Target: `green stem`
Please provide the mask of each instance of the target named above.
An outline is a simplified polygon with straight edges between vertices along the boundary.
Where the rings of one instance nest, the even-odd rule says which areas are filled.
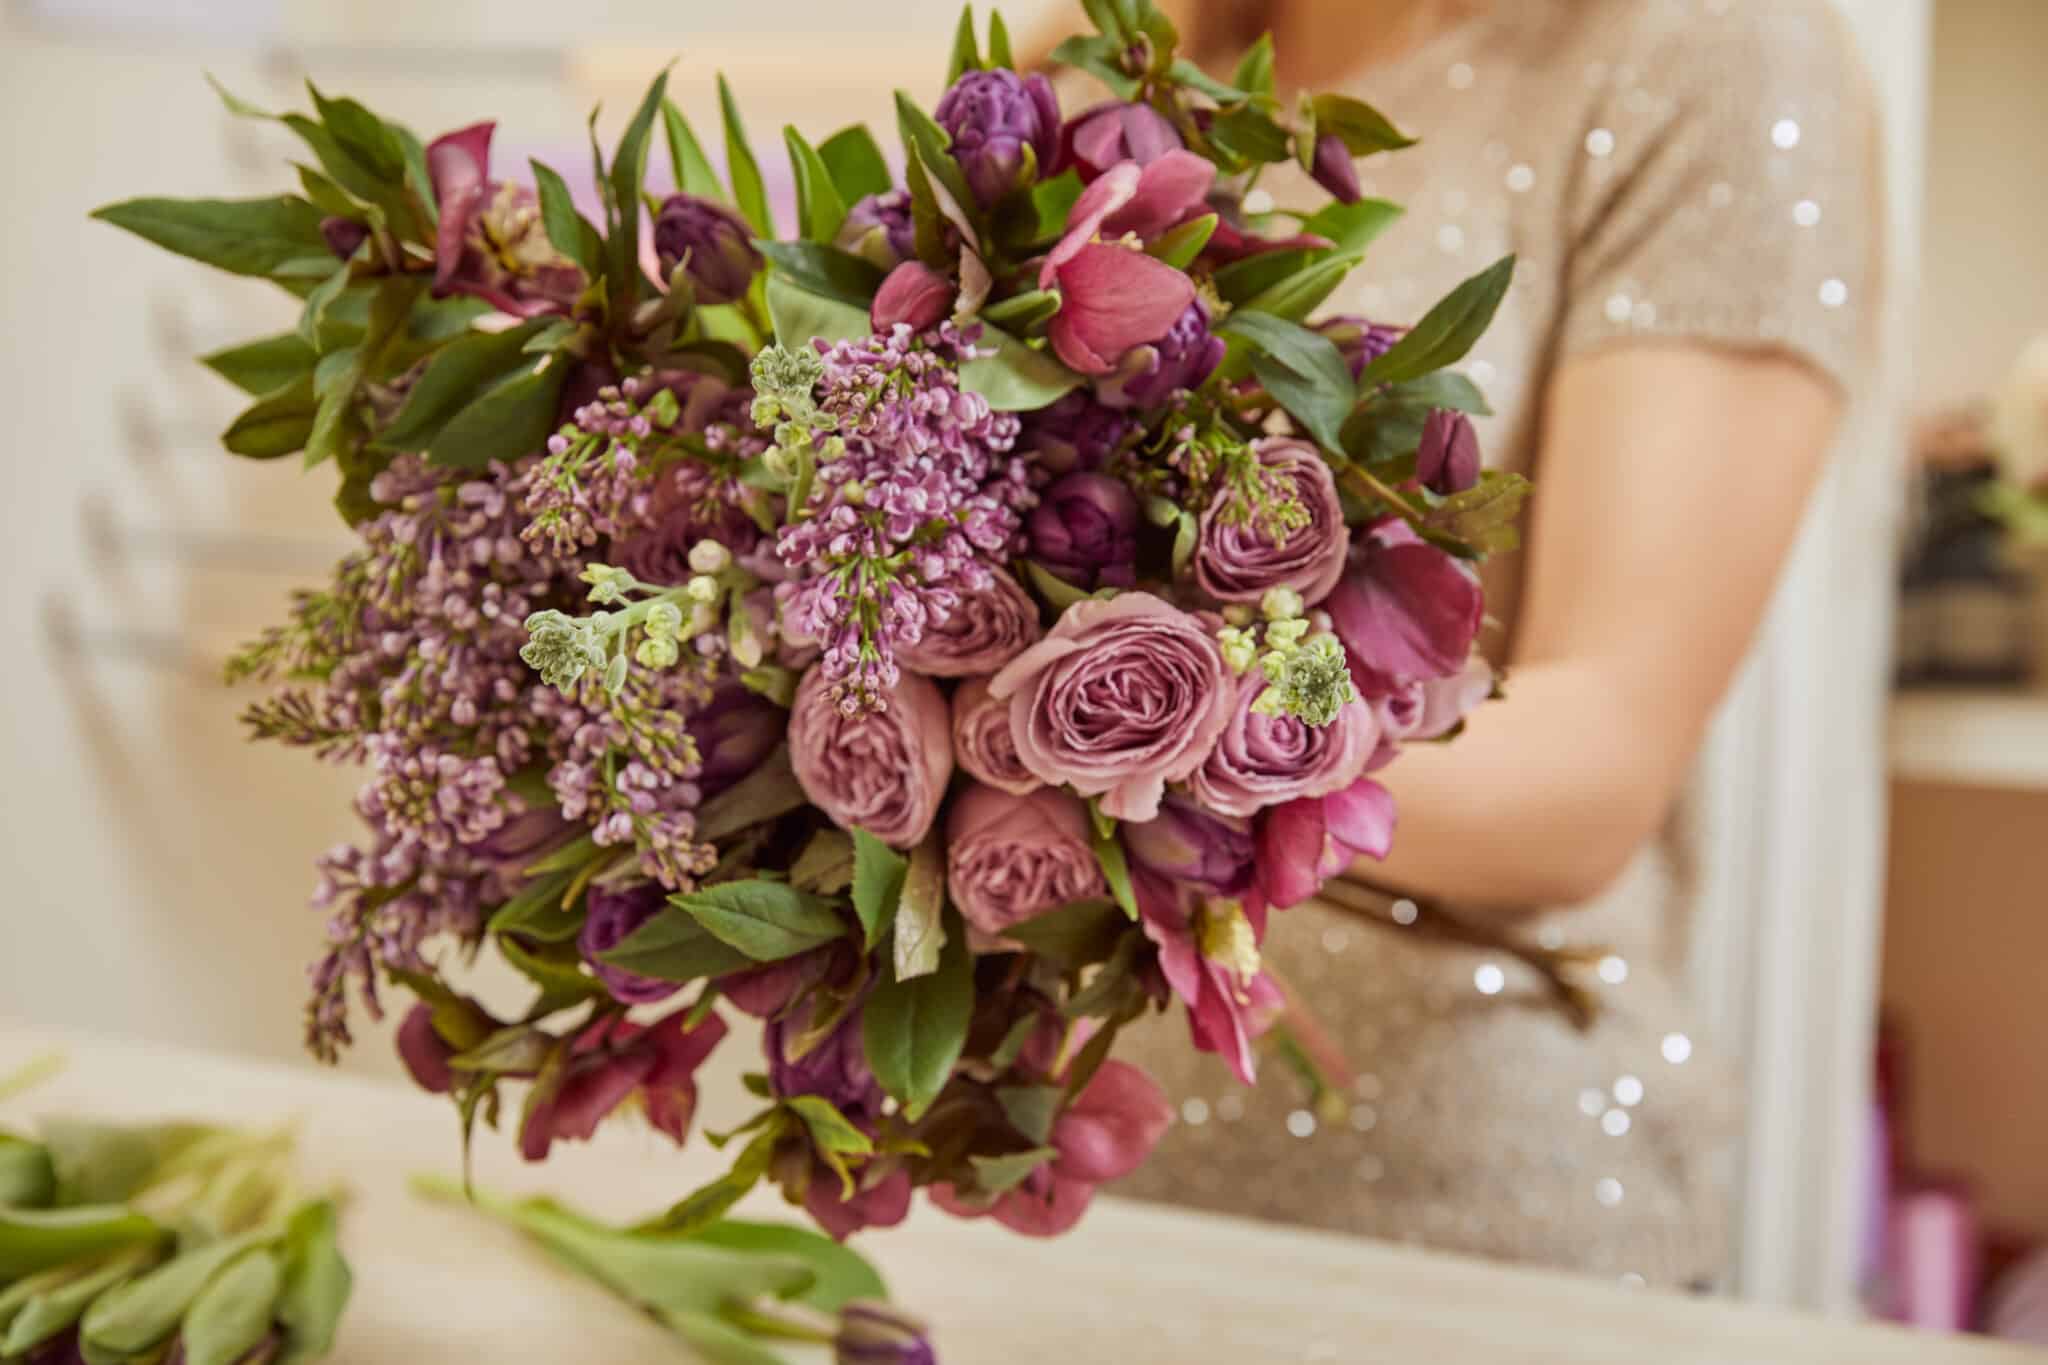
[[[64,1053],[54,1049],[32,1059],[12,1073],[0,1078],[0,1101],[9,1100],[50,1079],[62,1071],[68,1060]]]
[[[1359,485],[1357,491],[1386,503],[1411,522],[1421,524],[1425,514],[1411,505],[1404,497],[1362,466],[1352,464],[1344,467],[1341,476],[1349,479]]]

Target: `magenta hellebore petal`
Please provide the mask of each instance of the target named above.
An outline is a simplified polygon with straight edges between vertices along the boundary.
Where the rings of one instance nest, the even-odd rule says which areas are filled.
[[[1355,204],[1361,199],[1361,190],[1352,155],[1341,137],[1332,132],[1318,137],[1314,150],[1311,174],[1315,181],[1338,201],[1345,204]]]
[[[1119,162],[1129,160],[1144,166],[1184,146],[1181,136],[1168,119],[1148,105],[1135,102],[1108,101],[1088,108],[1070,119],[1062,131],[1058,170],[1073,168],[1084,182],[1092,182]]]
[[[1131,160],[1114,166],[1084,190],[1069,213],[1068,228],[1041,268],[1040,288],[1049,288],[1062,267],[1098,235],[1112,239],[1131,234],[1146,242],[1206,210],[1205,198],[1215,176],[1214,164],[1192,153],[1176,150],[1145,167]]]
[[[452,1086],[452,1074],[448,1061],[456,1052],[436,1031],[432,1023],[433,1007],[423,1002],[414,1005],[408,1012],[396,1033],[396,1051],[417,1086],[431,1093],[446,1093]]]
[[[854,1233],[872,1227],[886,1228],[900,1224],[909,1213],[913,1186],[908,1171],[898,1165],[871,1185],[862,1185],[849,1200],[843,1197],[839,1177],[818,1162],[805,1189],[804,1200],[807,1211],[826,1233],[841,1242]]]
[[[615,1016],[591,1026],[576,1039],[562,1079],[553,1094],[532,1105],[520,1132],[521,1153],[530,1161],[544,1160],[554,1140],[587,1140],[618,1106],[637,1093],[649,1123],[678,1143],[686,1138],[696,1104],[695,1072],[725,1035],[726,1025],[714,1012],[693,1028],[686,1027],[689,1009],[679,1009],[644,1027]]]
[[[1056,355],[1071,368],[1085,375],[1107,375],[1129,348],[1160,340],[1195,298],[1194,284],[1184,273],[1148,255],[1120,246],[1089,242],[1057,269],[1056,281],[1062,296],[1062,307],[1049,324],[1048,335]]]
[[[1446,677],[1464,668],[1484,616],[1483,592],[1477,578],[1449,554],[1421,540],[1404,520],[1389,518],[1354,537],[1346,575],[1323,603],[1344,646],[1372,678],[1360,681],[1361,690],[1373,695],[1404,683]]]
[[[1476,432],[1465,413],[1437,407],[1426,418],[1416,457],[1416,478],[1433,492],[1448,495],[1471,488],[1478,482],[1481,460]]]
[[[488,179],[488,157],[494,123],[484,122],[435,138],[425,153],[439,214],[434,291],[436,295],[467,294],[485,299],[503,312],[520,317],[569,312],[583,287],[584,277],[547,239],[533,190]]]
[[[876,333],[886,335],[898,324],[907,325],[916,333],[938,325],[952,311],[955,293],[952,283],[945,276],[916,260],[907,260],[894,267],[884,280],[871,305],[871,323]]]
[[[1252,1044],[1277,1017],[1283,1001],[1277,987],[1262,970],[1245,977],[1228,965],[1203,955],[1190,912],[1182,905],[1176,888],[1147,869],[1133,868],[1133,881],[1140,905],[1144,931],[1159,949],[1159,968],[1170,989],[1187,1007],[1191,1042],[1199,1050],[1218,1054],[1244,1084],[1253,1084],[1256,1078],[1256,1059]]]
[[[1339,874],[1360,856],[1383,859],[1391,847],[1396,815],[1392,794],[1368,777],[1360,777],[1347,788],[1319,798],[1306,798],[1267,810],[1258,823],[1259,856],[1257,870],[1262,895],[1274,908],[1285,909],[1317,895],[1324,880]]]
[[[1251,886],[1255,843],[1250,822],[1206,811],[1186,796],[1171,795],[1162,804],[1156,819],[1122,825],[1119,834],[1129,858],[1174,884],[1190,886],[1221,896],[1238,896]]]
[[[1160,1085],[1142,1070],[1124,1061],[1108,1060],[1101,1067],[1055,1123],[1050,1142],[1056,1150],[1055,1171],[1060,1177],[1100,1184],[1123,1178],[1143,1164],[1171,1122],[1172,1110]]]

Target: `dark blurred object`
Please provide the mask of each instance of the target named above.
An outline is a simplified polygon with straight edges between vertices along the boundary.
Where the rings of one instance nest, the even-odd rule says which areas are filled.
[[[1980,510],[1981,493],[1994,481],[1996,469],[1980,410],[1966,409],[1944,413],[1922,423],[1914,436],[1917,530],[1906,550],[1897,623],[1896,684],[1901,687],[1949,684],[2016,686],[2028,683],[2033,670],[2034,582],[2007,562],[2004,527]]]

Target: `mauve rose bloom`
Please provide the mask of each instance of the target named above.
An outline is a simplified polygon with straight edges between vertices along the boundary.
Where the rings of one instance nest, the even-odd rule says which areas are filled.
[[[1136,497],[1123,482],[1097,472],[1074,472],[1063,477],[1046,490],[1026,521],[1032,559],[1061,579],[1090,591],[1103,586],[1130,587],[1135,583],[1139,513]]]
[[[978,784],[970,786],[953,801],[946,826],[949,894],[969,924],[995,937],[1020,922],[1069,902],[1107,894],[1107,886],[1091,847],[1088,811],[1080,800],[1055,788],[1041,787],[1022,797]]]
[[[1200,516],[1193,564],[1197,584],[1221,602],[1258,603],[1267,591],[1276,587],[1293,588],[1311,607],[1327,596],[1343,575],[1350,542],[1331,469],[1315,447],[1293,438],[1265,438],[1252,444],[1263,466],[1288,480],[1309,523],[1289,530],[1277,544],[1230,490],[1221,491]]]
[[[1444,496],[1463,491],[1475,485],[1479,478],[1481,459],[1476,433],[1466,414],[1448,409],[1431,409],[1426,419],[1416,455],[1416,478],[1432,491]]]
[[[1484,616],[1483,592],[1476,576],[1447,553],[1423,541],[1405,521],[1391,516],[1355,536],[1344,578],[1323,603],[1343,644],[1355,662],[1354,679],[1365,694],[1377,697],[1406,683],[1450,676],[1465,667]]]
[[[1333,133],[1319,136],[1314,147],[1311,175],[1314,180],[1340,203],[1355,204],[1361,199],[1361,189],[1352,155],[1340,136]]]
[[[1097,470],[1128,440],[1142,429],[1141,422],[1103,404],[1085,387],[1072,391],[1048,407],[1026,415],[1015,448],[1020,451],[1038,451],[1040,466],[1054,473]]]
[[[1029,147],[1037,170],[1042,175],[1051,168],[1059,146],[1060,118],[1055,92],[1045,76],[1036,73],[1023,77],[1005,69],[965,72],[943,96],[934,111],[934,119],[950,136],[952,153],[976,198],[986,207],[1023,184],[1025,149]]]
[[[871,304],[870,321],[876,334],[887,335],[898,323],[907,325],[916,333],[935,326],[952,312],[955,294],[954,285],[945,276],[916,260],[907,260],[893,268],[884,280]]]
[[[665,907],[667,892],[656,883],[647,882],[622,888],[592,887],[586,897],[587,915],[577,941],[579,954],[615,1000],[629,1004],[645,1004],[665,999],[681,988],[679,983],[648,977],[603,962],[600,955],[617,947]]]
[[[1193,886],[1218,896],[1238,896],[1251,885],[1254,842],[1250,825],[1244,820],[1205,811],[1185,796],[1167,796],[1154,820],[1121,825],[1119,832],[1127,854],[1136,863],[1181,886]]]
[[[707,702],[690,716],[686,728],[699,749],[701,764],[696,781],[705,800],[719,793],[754,771],[783,738],[788,712],[730,677],[720,682]]]
[[[1105,101],[1075,115],[1062,130],[1058,170],[1074,169],[1084,183],[1091,182],[1122,161],[1129,160],[1144,166],[1184,146],[1181,136],[1168,119],[1148,105],[1135,102]]]
[[[1304,798],[1319,797],[1346,786],[1361,776],[1379,744],[1379,729],[1372,709],[1356,698],[1341,707],[1335,720],[1325,726],[1311,726],[1293,715],[1263,715],[1250,708],[1268,684],[1256,668],[1239,679],[1233,715],[1204,765],[1191,778],[1191,793],[1204,808],[1225,815],[1249,817],[1270,806]]]
[[[1213,639],[1196,618],[1150,594],[1130,591],[1109,600],[1087,599],[1068,608],[1046,638],[1023,652],[991,681],[992,695],[1010,701],[1012,730],[1023,766],[1050,785],[1070,785],[1082,795],[1100,797],[1103,812],[1120,820],[1149,820],[1157,814],[1166,783],[1184,780],[1200,767],[1229,720],[1234,681]]]
[[[456,1052],[432,1026],[433,1007],[421,1001],[412,1006],[397,1031],[395,1042],[397,1053],[415,1083],[428,1093],[448,1093],[452,1084],[452,1072],[448,1061]]]
[[[963,593],[941,621],[926,623],[918,642],[897,645],[896,658],[902,667],[929,677],[953,678],[993,674],[1041,636],[1038,605],[1005,570],[992,568],[993,585],[985,591]]]
[[[653,240],[664,283],[683,262],[698,304],[717,305],[733,302],[747,294],[755,276],[766,263],[752,244],[753,228],[734,210],[713,200],[677,192],[662,202],[653,229]]]
[[[951,698],[953,752],[959,767],[978,782],[1014,795],[1024,795],[1043,785],[1021,764],[1010,729],[1010,707],[990,694],[988,678],[971,678],[962,683]]]
[[[863,258],[885,271],[916,256],[915,230],[908,190],[891,190],[883,193],[863,196],[850,207],[834,240],[838,248]]]
[[[888,698],[886,710],[841,712],[822,669],[814,666],[801,680],[790,711],[788,735],[793,770],[806,796],[842,829],[862,829],[900,850],[920,843],[935,818],[953,768],[947,700],[929,679],[905,671]]]

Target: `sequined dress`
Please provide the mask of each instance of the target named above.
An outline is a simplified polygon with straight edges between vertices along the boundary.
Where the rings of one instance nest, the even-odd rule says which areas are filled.
[[[1847,32],[1823,0],[1504,0],[1355,87],[1423,143],[1359,165],[1365,190],[1408,206],[1330,310],[1409,322],[1454,284],[1511,250],[1520,256],[1514,290],[1466,367],[1498,413],[1481,425],[1490,463],[1543,478],[1534,447],[1539,395],[1557,364],[1575,352],[1658,339],[1791,351],[1854,393],[1876,270],[1873,115]],[[1698,815],[1682,800],[1663,833],[1596,903],[1539,917],[1527,929],[1542,944],[1601,944],[1602,1018],[1589,1033],[1576,1032],[1550,1004],[1543,979],[1508,954],[1435,942],[1312,904],[1276,917],[1266,957],[1340,1045],[1353,1072],[1341,1114],[1317,1116],[1299,1079],[1269,1058],[1256,1089],[1240,1087],[1214,1057],[1191,1052],[1178,1014],[1143,1023],[1131,1053],[1171,1091],[1180,1114],[1153,1160],[1116,1193],[1670,1286],[1710,1282],[1724,1267],[1742,1110],[1740,1085],[1703,1038],[1682,990]],[[1511,557],[1489,581],[1489,609],[1511,625],[1518,589]]]

